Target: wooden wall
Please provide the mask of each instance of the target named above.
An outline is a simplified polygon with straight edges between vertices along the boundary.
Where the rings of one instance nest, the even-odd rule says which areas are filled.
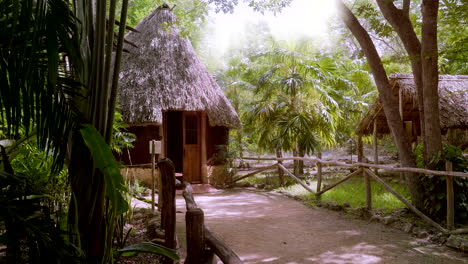
[[[207,160],[210,165],[217,165],[224,164],[224,161],[222,159],[214,158],[216,156],[220,157],[219,152],[223,150],[223,146],[227,146],[229,137],[229,129],[225,127],[219,126],[210,127],[208,124],[206,129],[207,133],[206,141],[207,155]]]
[[[132,126],[128,128],[128,132],[132,133],[136,135],[136,141],[133,142],[134,148],[129,149],[130,157],[128,155],[127,149],[123,149],[122,155],[115,154],[116,159],[123,162],[126,165],[148,164],[151,163],[151,157],[149,153],[149,140],[160,140],[162,139],[159,133],[159,126],[153,125],[147,125],[145,126]]]

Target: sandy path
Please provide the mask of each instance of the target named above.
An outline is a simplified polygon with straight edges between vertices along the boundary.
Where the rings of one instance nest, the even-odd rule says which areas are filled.
[[[380,224],[349,218],[336,212],[320,208],[310,208],[297,201],[286,198],[279,194],[261,192],[251,189],[232,189],[213,194],[199,194],[195,196],[195,200],[205,213],[205,223],[212,231],[226,242],[241,258],[246,263],[335,263],[339,264],[350,263],[368,264],[377,263],[396,263],[400,264],[409,263],[468,263],[467,255],[446,248],[435,246],[400,231],[388,228]],[[177,214],[177,228],[180,242],[184,245],[185,213],[185,205],[182,197],[178,196],[176,209],[183,212]]]

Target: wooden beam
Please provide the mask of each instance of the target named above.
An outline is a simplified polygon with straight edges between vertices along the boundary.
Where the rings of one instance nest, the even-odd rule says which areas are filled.
[[[408,201],[400,195],[400,194],[387,184],[379,177],[370,170],[365,168],[365,173],[369,174],[372,177],[378,182],[386,189],[396,197],[410,209],[416,214],[424,220],[435,227],[439,230],[444,233],[449,233],[449,230],[448,230],[444,228],[420,211],[415,207]]]
[[[372,194],[371,187],[370,176],[363,170],[364,181],[365,185],[366,195],[366,201],[367,209],[370,210],[372,209]]]
[[[322,165],[321,163],[317,163],[317,186],[316,188],[317,194],[320,193],[321,189],[322,175]],[[322,157],[322,152],[319,151],[317,154],[317,156],[320,160]]]
[[[452,230],[454,227],[454,188],[453,184],[454,180],[452,176],[446,176],[446,188],[447,194],[446,192],[447,208],[447,214],[446,218],[447,222],[447,229]],[[453,166],[452,162],[448,161],[446,161],[446,171],[453,171]]]
[[[201,126],[200,131],[201,131],[200,135],[201,139],[201,179],[202,183],[208,183],[207,162],[207,153],[206,138],[207,132],[206,134],[207,120],[206,114],[207,113],[203,112],[199,115],[201,115]]]
[[[186,218],[186,228],[187,250],[187,257],[185,263],[196,264],[204,264],[205,240],[204,215],[203,211],[199,208],[192,208],[187,211],[185,216]]]
[[[301,160],[308,161],[319,162],[325,165],[332,165],[345,167],[349,168],[358,167],[362,167],[377,168],[397,172],[410,172],[426,174],[437,176],[444,176],[448,175],[450,176],[468,178],[468,173],[452,171],[453,172],[443,171],[437,171],[419,168],[401,167],[394,167],[383,165],[379,165],[367,163],[361,163],[361,162],[350,164],[342,162],[334,161],[328,161],[315,158],[297,157],[291,157],[287,158],[272,159],[274,160],[279,160],[283,161],[288,160]]]
[[[253,172],[247,174],[243,176],[237,177],[239,178],[234,179],[230,182],[231,184],[236,182],[238,181],[254,175],[261,172],[273,169],[278,165],[274,164],[269,166],[260,168],[257,170]]]
[[[184,182],[185,187],[183,192],[183,196],[186,202],[186,209],[188,210],[198,208],[198,206],[195,201],[193,195],[193,189],[190,183],[186,182]]]
[[[317,192],[318,195],[322,194],[331,189],[344,182],[348,180],[354,176],[359,174],[363,172],[362,168],[359,168],[359,169],[349,174],[345,177],[331,185],[324,189],[319,192]]]
[[[162,180],[162,186],[164,186],[162,194],[163,198],[163,205],[161,215],[161,222],[163,227],[165,231],[165,246],[172,249],[175,249],[175,235],[176,225],[175,227],[176,218],[175,179],[175,172],[173,163],[169,159],[165,158],[158,163]]]
[[[378,133],[377,121],[378,120],[374,119],[373,126],[373,135],[374,153],[374,164],[379,164],[378,157],[378,138],[377,131]],[[377,175],[378,173],[378,168],[374,168],[374,171]]]
[[[282,165],[278,163],[279,164],[277,164],[279,168],[280,168],[288,175],[292,178],[294,179],[300,184],[307,190],[312,193],[315,194],[315,192],[311,189],[298,178],[293,174]]]
[[[223,263],[228,264],[243,264],[242,260],[238,257],[234,251],[220,239],[216,236],[208,229],[207,229],[205,225],[205,239],[206,243],[213,251],[219,258]]]

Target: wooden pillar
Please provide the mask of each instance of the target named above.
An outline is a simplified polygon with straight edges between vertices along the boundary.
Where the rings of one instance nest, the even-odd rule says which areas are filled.
[[[363,175],[366,193],[366,201],[367,209],[370,210],[372,209],[372,201],[371,197],[372,197],[370,180],[369,175],[363,169]],[[358,162],[363,162],[363,147],[362,136],[360,136],[359,135],[357,144],[358,158]]]
[[[322,174],[322,165],[319,161],[317,164],[317,185],[316,190],[318,194],[321,190]],[[317,154],[317,158],[320,159],[322,159],[322,153],[319,151]]]
[[[357,144],[357,150],[358,162],[362,162],[363,160],[363,147],[362,136],[359,135],[358,137]]]
[[[400,86],[398,94],[399,104],[399,111],[401,120],[403,123],[404,118],[404,114],[403,101],[403,96],[401,87]],[[401,180],[405,180],[405,175],[402,171],[400,174],[400,178]]]
[[[161,144],[161,150],[160,157],[162,158],[166,157],[165,137],[164,132],[164,127],[161,123],[161,125],[159,125],[159,133]]]
[[[152,196],[151,211],[154,212],[155,210],[155,165],[156,167],[155,161],[156,157],[155,152],[155,145],[153,139],[151,142],[150,140],[151,148],[150,146],[151,156],[151,171],[152,183],[151,187],[152,193],[151,198]],[[160,183],[158,186],[159,187]],[[159,194],[158,197],[159,199]]]
[[[446,179],[446,188],[447,192],[446,196],[447,202],[447,229],[449,229],[450,230],[454,228],[454,193],[453,180],[454,182],[453,176],[448,176],[447,174]],[[453,171],[453,166],[452,162],[448,161],[446,161],[446,171]]]
[[[175,171],[173,163],[168,159],[164,157],[158,164],[162,181],[163,191],[160,195],[164,196],[163,197],[163,202],[161,216],[161,222],[162,226],[165,231],[165,246],[174,250],[175,246],[175,233],[176,211],[175,188]]]
[[[206,133],[207,127],[207,117],[205,112],[202,112],[201,115],[201,130],[200,128],[201,134],[200,132],[201,140],[201,179],[202,183],[210,183],[208,182],[207,163],[207,154],[206,137],[207,131]]]
[[[284,186],[284,174],[283,170],[279,167],[278,168],[278,174],[281,187],[282,186]],[[283,154],[282,156],[282,150],[280,149],[276,149],[276,157],[278,158],[282,158]],[[284,163],[280,160],[277,160],[278,164],[282,164]]]
[[[399,103],[399,111],[402,122],[404,119],[404,106],[402,90],[400,87],[398,95]]]
[[[378,145],[377,128],[377,121],[378,120],[374,119],[373,126],[373,135],[374,153],[374,164],[378,165]],[[374,168],[374,171],[377,175],[378,173],[378,168]]]
[[[205,244],[204,221],[204,215],[203,211],[199,208],[190,208],[186,213],[186,227],[187,249],[187,258],[185,263],[196,264],[204,264],[205,248]]]

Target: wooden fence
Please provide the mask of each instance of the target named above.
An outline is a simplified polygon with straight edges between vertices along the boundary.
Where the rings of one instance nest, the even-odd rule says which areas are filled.
[[[452,164],[447,162],[446,167],[446,171],[436,171],[425,169],[416,168],[394,167],[360,162],[362,159],[362,155],[358,155],[358,162],[350,164],[342,162],[332,161],[326,161],[319,158],[292,157],[288,158],[266,158],[244,157],[245,160],[268,160],[277,162],[275,164],[259,168],[255,171],[243,176],[238,177],[232,180],[232,183],[264,171],[272,170],[278,168],[301,185],[308,191],[316,195],[318,199],[320,195],[332,189],[342,183],[357,175],[363,175],[364,180],[367,209],[372,209],[371,178],[380,184],[404,204],[412,211],[425,221],[444,233],[449,234],[459,234],[468,233],[468,228],[463,228],[454,230],[454,200],[453,181],[454,177],[461,177],[468,178],[468,173],[458,172],[452,171]],[[420,211],[394,189],[383,181],[371,168],[397,172],[408,172],[425,174],[437,176],[446,176],[447,189],[447,227],[445,228],[440,225]],[[311,161],[317,163],[317,184],[316,191],[313,190],[306,184],[282,165],[282,161],[288,160],[294,160]],[[322,190],[322,165],[331,165],[349,168],[357,168],[357,170],[350,173],[338,181]]]
[[[237,255],[221,240],[204,225],[204,213],[202,209],[198,208],[193,196],[193,190],[190,184],[184,182],[181,186],[177,186],[179,189],[183,189],[183,196],[186,202],[186,226],[187,248],[187,257],[184,263],[191,264],[207,264],[216,263],[215,254],[224,264],[241,264],[243,263]],[[165,231],[165,242],[167,247],[175,249],[176,243],[175,234],[176,212],[176,203],[175,199],[176,191],[176,179],[173,162],[166,158],[158,162],[158,166],[160,171],[162,188],[162,194],[161,205],[161,220],[162,226]],[[167,258],[163,263],[173,263],[173,261]]]

